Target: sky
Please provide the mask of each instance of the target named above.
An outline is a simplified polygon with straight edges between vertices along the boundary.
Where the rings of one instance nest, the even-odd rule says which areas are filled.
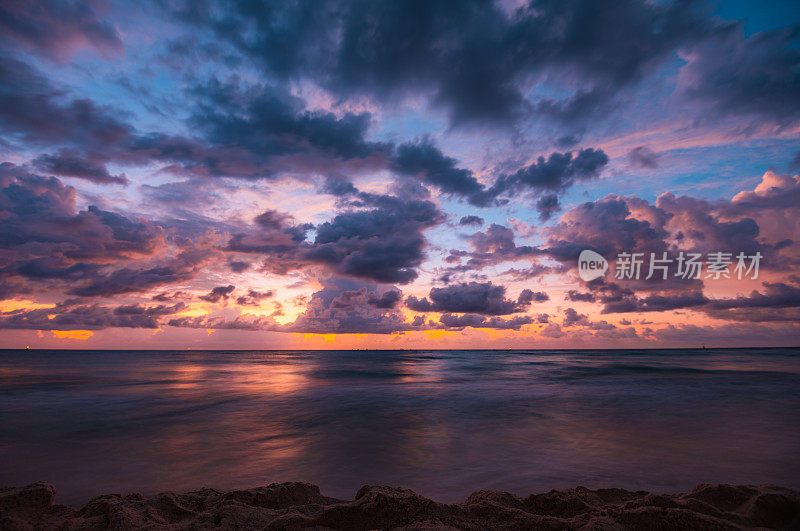
[[[0,5],[0,348],[239,349],[505,348],[643,348],[717,346],[797,346],[800,341],[800,6],[790,1],[729,2],[655,1],[294,2],[238,1],[67,2],[34,0]],[[589,279],[578,258],[587,249],[606,259],[608,269]],[[700,270],[684,268],[690,257]]]

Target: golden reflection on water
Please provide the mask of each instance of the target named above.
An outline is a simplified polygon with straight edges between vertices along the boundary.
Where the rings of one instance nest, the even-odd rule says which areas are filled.
[[[229,371],[226,380],[227,388],[240,391],[263,392],[276,395],[296,393],[310,386],[312,382],[307,373],[315,368],[308,364],[302,366],[292,362],[277,362],[273,361],[268,363],[256,363],[238,364]]]
[[[266,360],[240,361],[220,367],[216,364],[211,364],[196,360],[182,362],[170,368],[167,377],[174,381],[169,387],[180,390],[209,389],[229,392],[243,392],[276,395],[284,395],[301,391],[312,385],[312,380],[307,374],[314,370],[314,365],[309,363],[299,364],[293,361]]]

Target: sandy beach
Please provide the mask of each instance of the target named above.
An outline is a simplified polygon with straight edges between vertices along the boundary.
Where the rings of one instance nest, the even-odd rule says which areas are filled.
[[[592,490],[581,487],[520,497],[503,491],[477,491],[461,503],[443,504],[421,496],[410,490],[385,486],[363,486],[351,501],[325,497],[316,485],[295,482],[273,484],[246,490],[223,491],[207,488],[181,494],[166,492],[153,496],[108,494],[94,498],[80,509],[54,504],[55,487],[44,483],[0,489],[0,528],[8,530],[37,529],[363,529],[551,529],[614,530],[657,529],[674,530],[797,529],[800,525],[800,492],[771,485],[741,486],[701,484],[688,493],[669,495],[612,488]]]

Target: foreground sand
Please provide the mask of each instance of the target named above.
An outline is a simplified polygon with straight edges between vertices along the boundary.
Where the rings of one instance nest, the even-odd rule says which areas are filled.
[[[636,530],[641,529],[710,530],[764,528],[800,529],[800,492],[769,485],[759,487],[702,484],[687,494],[663,495],[614,489],[589,490],[581,488],[532,495],[522,498],[502,491],[482,491],[474,493],[463,503],[441,504],[404,489],[380,486],[364,486],[351,502],[324,497],[317,486],[305,483],[280,483],[248,490],[226,491],[207,489],[182,494],[164,493],[148,498],[135,494],[124,496],[110,494],[95,498],[79,510],[53,503],[55,488],[42,482],[27,486],[0,489],[0,529],[131,529],[154,528],[187,529],[294,529],[311,527],[317,529],[547,529]]]

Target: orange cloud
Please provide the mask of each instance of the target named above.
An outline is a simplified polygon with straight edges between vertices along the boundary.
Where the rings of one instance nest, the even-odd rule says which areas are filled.
[[[444,337],[454,337],[459,335],[459,333],[455,331],[439,330],[427,330],[422,332],[430,339],[438,340]]]
[[[0,301],[0,313],[6,313],[21,310],[27,311],[31,310],[47,308],[53,308],[54,304],[47,304],[39,303],[29,300],[10,299],[8,300]]]
[[[57,338],[62,339],[69,339],[86,340],[93,336],[94,332],[87,330],[67,330],[69,331],[52,330],[53,335]]]

